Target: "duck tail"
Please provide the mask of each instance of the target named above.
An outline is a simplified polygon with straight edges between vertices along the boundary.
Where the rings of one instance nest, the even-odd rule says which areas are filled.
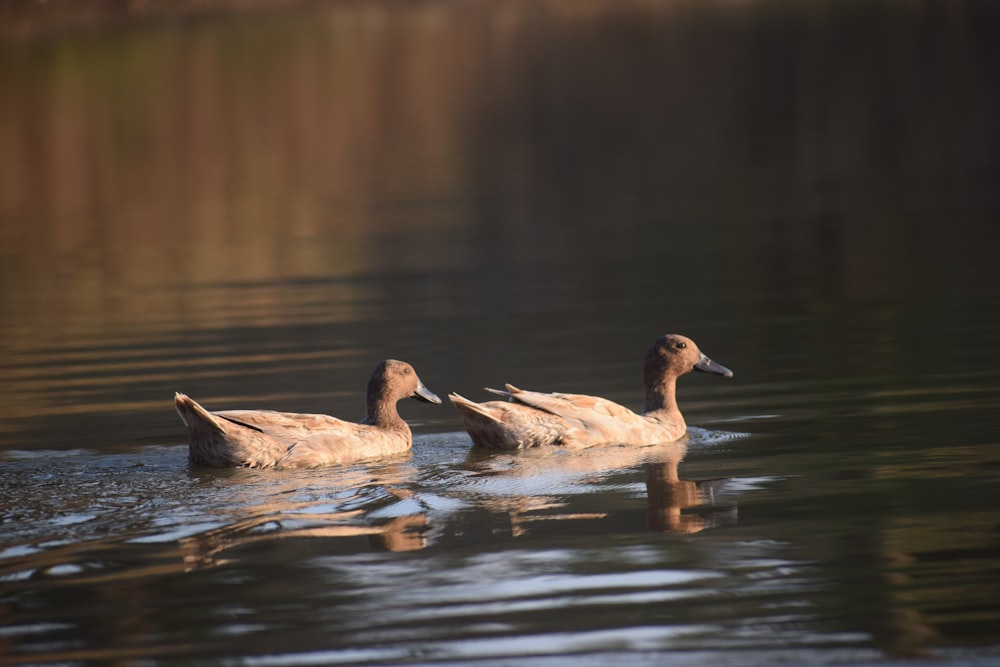
[[[194,400],[184,394],[175,393],[176,410],[187,427],[189,438],[189,459],[193,464],[221,467],[245,466],[250,467],[273,467],[288,450],[288,443],[263,433],[260,428],[209,412]]]
[[[449,400],[453,403],[460,413],[471,416],[474,415],[482,417],[493,422],[500,423],[500,419],[487,408],[481,404],[472,401],[454,392],[448,395]]]
[[[205,409],[198,403],[183,393],[175,392],[175,407],[180,417],[189,430],[199,426],[209,426],[215,430],[222,431],[224,430],[215,416]]]
[[[504,397],[513,402],[515,395],[524,391],[508,383],[505,386],[505,390],[501,390],[488,387],[484,387],[485,391]]]

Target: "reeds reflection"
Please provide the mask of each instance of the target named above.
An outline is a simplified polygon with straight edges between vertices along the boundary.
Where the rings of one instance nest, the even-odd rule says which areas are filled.
[[[998,93],[989,83],[995,45],[978,23],[979,2],[843,8],[825,1],[794,8],[767,2],[703,6],[633,0],[619,3],[525,2],[449,4],[318,3],[308,9],[89,32],[54,39],[0,41],[0,138],[0,301],[6,345],[29,346],[77,335],[158,327],[226,325],[244,309],[186,297],[189,287],[418,270],[474,269],[483,266],[630,259],[641,245],[654,251],[681,229],[699,244],[711,238],[714,256],[739,264],[717,277],[725,291],[740,294],[800,278],[807,290],[895,294],[921,281],[937,247],[935,215],[904,215],[914,208],[949,209],[962,267],[939,266],[951,279],[993,275],[980,211],[997,206],[991,184],[996,171]],[[271,319],[283,314],[282,294],[266,304]],[[697,273],[698,264],[680,254],[672,260]],[[348,293],[344,301],[358,303],[368,295]],[[816,262],[831,269],[814,276]]]
[[[163,287],[274,281],[291,277],[342,276],[400,266],[399,257],[387,257],[379,237],[390,229],[453,226],[431,203],[452,198],[462,163],[453,132],[464,82],[441,74],[453,45],[436,42],[437,29],[415,16],[375,7],[356,11],[318,10],[316,14],[257,17],[96,36],[84,34],[36,47],[6,43],[0,81],[6,101],[0,123],[5,148],[0,154],[0,214],[3,218],[5,307],[26,330],[46,335],[42,322],[57,321],[63,335],[78,335],[112,323],[128,328],[171,311],[173,322],[225,323],[241,309],[217,308],[180,295],[163,297]],[[400,200],[430,201],[429,215],[385,215],[385,205]],[[437,263],[441,245],[425,243],[416,257]],[[269,304],[280,312],[280,299]]]

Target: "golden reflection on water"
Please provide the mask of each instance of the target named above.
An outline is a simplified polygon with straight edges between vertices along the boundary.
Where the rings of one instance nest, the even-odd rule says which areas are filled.
[[[827,268],[812,287],[867,296],[900,292],[927,270],[925,245],[936,238],[936,224],[886,209],[883,201],[929,181],[957,200],[975,206],[995,159],[981,148],[994,133],[995,94],[951,75],[951,67],[979,77],[972,20],[959,3],[926,16],[916,8],[886,14],[845,11],[842,19],[822,2],[787,13],[801,30],[779,33],[768,3],[724,4],[699,11],[682,2],[450,3],[321,3],[299,11],[212,17],[69,33],[61,38],[0,40],[0,138],[0,309],[3,347],[21,349],[75,337],[310,317],[333,301],[344,318],[356,317],[367,295],[348,282],[318,304],[290,289],[191,291],[195,287],[273,285],[281,280],[340,277],[400,270],[469,268],[498,250],[490,225],[515,230],[514,253],[554,263],[583,255],[630,254],[648,231],[648,215],[665,224],[725,188],[734,203],[709,212],[758,218],[722,238],[684,225],[686,233],[733,249],[762,233],[795,252],[729,253],[740,274],[726,290],[763,289],[774,279],[795,280],[816,264]],[[901,63],[923,23],[939,17],[951,28],[933,35],[942,59],[917,72]],[[744,205],[779,182],[807,235]],[[983,269],[975,227],[945,240],[968,258],[952,282]],[[864,45],[881,56],[871,77],[854,51],[840,51],[839,30],[866,38],[866,20],[878,28]],[[756,41],[781,36],[773,48],[803,69],[801,74],[767,66],[774,54]],[[950,104],[932,104],[894,124],[897,106],[949,98]],[[645,55],[620,48],[630,39],[649,48]],[[838,201],[837,189],[857,190],[849,200]]]
[[[452,57],[483,37],[461,14],[428,4],[403,13],[379,6],[319,8],[310,13],[244,18],[89,35],[25,46],[7,43],[0,83],[5,104],[0,119],[4,147],[0,154],[0,244],[4,246],[3,299],[6,347],[157,324],[160,329],[186,322],[205,327],[232,325],[247,317],[262,323],[311,314],[309,299],[278,288],[243,291],[205,290],[205,286],[273,283],[287,278],[334,277],[411,266],[406,253],[388,252],[381,235],[455,226],[466,157],[455,129],[465,126],[471,63]],[[421,261],[447,267],[445,243],[420,247]],[[348,285],[336,300],[347,318],[363,299]],[[410,205],[403,216],[390,209],[392,201]]]
[[[467,152],[459,145],[474,68],[454,52],[483,53],[471,46],[493,29],[431,3],[401,13],[376,4],[356,7],[320,6],[309,12],[269,14],[73,34],[63,38],[0,42],[0,139],[0,349],[12,367],[0,395],[0,414],[35,420],[76,410],[91,413],[134,412],[152,407],[151,399],[87,400],[81,389],[101,387],[90,380],[112,370],[105,383],[144,372],[147,382],[171,381],[177,386],[260,361],[260,353],[188,348],[174,341],[182,334],[287,325],[333,324],[361,320],[379,306],[370,286],[340,278],[429,267],[445,271],[457,261],[452,244],[420,240],[460,226]],[[136,343],[147,357],[177,349],[179,359],[201,357],[196,369],[171,357],[124,362]],[[289,374],[317,353],[278,350]],[[98,349],[106,361],[94,365],[88,348]]]

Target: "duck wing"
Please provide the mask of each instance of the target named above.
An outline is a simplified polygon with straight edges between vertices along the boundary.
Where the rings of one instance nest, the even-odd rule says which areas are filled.
[[[588,445],[613,443],[632,444],[652,444],[676,439],[677,435],[663,433],[660,425],[615,402],[596,396],[575,394],[526,391],[508,384],[505,391],[491,390],[495,393],[506,395],[516,404],[520,404],[555,415],[582,430],[586,435],[575,433],[575,439]]]
[[[478,446],[499,450],[514,450],[551,445],[567,445],[567,434],[579,430],[578,426],[570,423],[556,415],[515,402],[505,401],[492,401],[484,403],[476,403],[456,393],[450,393],[449,398],[462,416],[466,430]],[[495,393],[503,393],[491,389]]]
[[[323,466],[348,464],[360,461],[383,458],[408,451],[411,446],[411,438],[409,430],[389,430],[370,425],[341,422],[338,425],[321,429],[314,429],[305,437],[292,445],[276,466],[280,468],[307,468]]]
[[[509,397],[512,401],[568,419],[583,421],[606,418],[630,420],[641,417],[627,408],[607,399],[595,396],[554,392],[538,392],[523,390],[507,383],[505,391],[489,389],[491,392]]]
[[[216,417],[220,417],[230,422],[256,430],[272,437],[290,447],[303,440],[318,434],[323,434],[341,437],[352,434],[358,425],[326,415],[318,414],[280,412],[267,410],[230,410],[211,413]]]

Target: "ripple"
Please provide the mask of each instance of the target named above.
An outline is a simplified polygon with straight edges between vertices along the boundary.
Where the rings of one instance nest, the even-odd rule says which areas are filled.
[[[745,432],[741,432],[713,430],[697,427],[689,427],[688,432],[689,437],[688,446],[691,448],[707,448],[715,445],[724,444],[739,440],[744,440],[750,438],[752,434]]]

